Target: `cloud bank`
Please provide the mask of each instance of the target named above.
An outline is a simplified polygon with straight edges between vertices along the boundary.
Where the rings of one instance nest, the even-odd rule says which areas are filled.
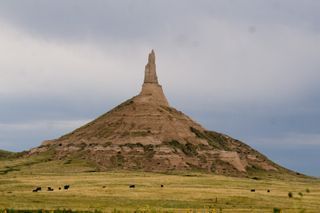
[[[317,10],[320,5],[319,1],[274,0],[262,1],[203,0],[197,1],[148,1],[144,0],[115,2],[111,1],[44,1],[32,0],[27,2],[13,1],[0,1],[0,128],[0,148],[14,150],[28,149],[44,140],[57,137],[77,127],[85,121],[92,119],[139,92],[142,83],[147,54],[153,47],[156,51],[159,79],[172,106],[182,110],[209,129],[225,132],[246,142],[264,152],[280,163],[292,158],[292,154],[285,151],[288,147],[297,151],[306,146],[320,150],[318,143],[320,112],[319,78],[320,32],[319,24],[320,16]],[[310,166],[296,163],[291,168],[317,175]],[[309,155],[306,149],[301,157],[302,162]],[[318,160],[308,158],[313,166]],[[276,148],[284,151],[278,153]]]

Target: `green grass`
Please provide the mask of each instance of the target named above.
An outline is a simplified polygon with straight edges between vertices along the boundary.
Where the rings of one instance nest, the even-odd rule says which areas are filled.
[[[66,209],[47,210],[39,209],[35,210],[15,209],[2,209],[4,210],[0,210],[0,213],[99,213],[102,211],[96,211],[98,210],[92,211],[74,211]]]
[[[3,159],[5,159],[14,155],[15,153],[3,150],[0,150],[0,160]]]
[[[257,179],[228,177],[209,174],[190,172],[182,172],[175,174],[164,174],[141,172],[115,171],[105,172],[89,172],[94,170],[93,166],[85,162],[77,159],[64,160],[52,160],[49,154],[43,154],[37,157],[0,160],[0,171],[8,171],[0,173],[0,210],[11,209],[24,211],[29,210],[36,212],[40,209],[47,210],[69,209],[75,211],[127,212],[180,212],[208,210],[227,212],[276,212],[319,212],[320,206],[320,181],[316,179],[297,177],[282,174],[281,178],[274,176],[262,175]],[[31,190],[40,185],[44,189],[49,186],[54,188],[53,193],[45,190],[36,193]],[[68,191],[57,189],[65,185],[72,186]],[[130,184],[135,184],[137,188],[129,189]],[[299,192],[306,192],[308,188],[308,192],[299,197]],[[289,192],[293,192],[293,198],[288,197]],[[256,192],[250,192],[253,188]],[[163,184],[163,189],[159,186]]]
[[[226,138],[222,135],[218,133],[211,131],[205,131],[203,132],[195,128],[191,127],[190,126],[190,131],[194,133],[198,138],[205,139],[213,148],[220,149],[228,150],[228,147],[224,145],[226,142]]]

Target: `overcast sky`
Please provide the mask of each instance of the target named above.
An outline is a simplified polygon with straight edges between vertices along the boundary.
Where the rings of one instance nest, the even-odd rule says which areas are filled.
[[[152,48],[156,50],[158,76],[171,105],[189,115],[208,129],[226,133],[249,144],[276,162],[291,169],[311,175],[320,176],[320,32],[320,1],[316,0],[163,0],[124,0],[120,1],[96,0],[71,0],[67,1],[31,0],[27,1],[9,0],[0,0],[0,149],[20,151],[37,146],[44,140],[56,138],[91,120],[139,92],[142,84],[147,55]]]

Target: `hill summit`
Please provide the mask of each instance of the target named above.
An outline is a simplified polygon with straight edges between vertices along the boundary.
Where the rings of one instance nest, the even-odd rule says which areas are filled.
[[[250,170],[273,171],[280,171],[284,169],[274,163],[258,152],[247,145],[226,135],[212,131],[209,131],[183,113],[170,106],[161,86],[158,81],[154,50],[148,56],[148,62],[145,68],[145,77],[140,94],[126,101],[89,123],[57,139],[43,142],[41,146],[30,150],[29,154],[31,155],[52,150],[55,159],[66,159],[76,156],[82,159],[95,164],[100,171],[105,171],[113,169],[138,170],[160,172],[194,170],[226,175],[239,176],[245,176]]]

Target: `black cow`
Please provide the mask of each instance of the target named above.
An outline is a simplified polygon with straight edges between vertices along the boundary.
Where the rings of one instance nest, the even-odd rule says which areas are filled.
[[[269,193],[270,191],[268,188],[267,192]]]
[[[255,192],[255,189],[251,189],[251,192]]]
[[[165,185],[161,185],[161,188],[165,187],[163,186]]]
[[[70,187],[70,185],[65,185],[64,188],[66,190],[68,190]]]
[[[50,187],[48,187],[47,191],[54,191],[54,189]]]
[[[32,191],[35,192],[41,191],[41,187],[37,187],[37,188]]]
[[[130,185],[129,188],[135,188],[135,185]]]

